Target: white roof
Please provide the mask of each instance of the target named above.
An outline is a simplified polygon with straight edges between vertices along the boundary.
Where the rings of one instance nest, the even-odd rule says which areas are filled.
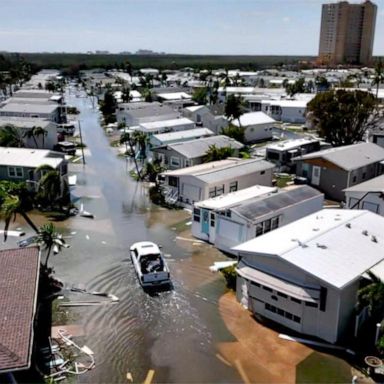
[[[191,112],[194,112],[203,108],[207,108],[203,105],[196,105],[198,106],[194,106],[186,107],[185,110],[187,110]]]
[[[276,122],[275,120],[263,112],[259,111],[257,112],[252,112],[241,115],[240,120],[241,126],[245,127],[250,126],[262,124],[266,124],[270,123],[271,124]],[[234,125],[239,126],[239,123],[237,119],[236,119],[232,121],[233,126]]]
[[[160,250],[158,246],[154,243],[148,241],[144,241],[142,242],[138,242],[132,245],[131,248],[137,248],[138,251],[140,256],[148,255],[153,254],[159,254],[160,252]]]
[[[0,113],[2,112],[17,113],[42,113],[46,114],[47,113],[49,114],[53,112],[58,108],[58,104],[53,103],[41,104],[27,104],[13,103],[9,103],[4,105],[4,106],[0,108]]]
[[[14,166],[34,168],[38,167],[42,165],[49,165],[55,168],[59,166],[64,160],[64,155],[53,151],[40,149],[20,148],[0,147],[0,166]]]
[[[384,175],[382,175],[364,182],[345,189],[342,191],[347,192],[384,192]]]
[[[307,107],[308,101],[306,100],[262,100],[262,104],[266,104],[274,106],[279,106],[285,108],[291,107],[296,108],[301,108],[305,109]]]
[[[190,124],[194,125],[193,121],[187,118],[176,118],[178,119],[174,119],[159,121],[149,122],[145,123],[141,123],[140,126],[142,128],[146,131],[155,131],[162,128],[176,127],[182,125],[186,125]]]
[[[242,254],[255,254],[275,256],[280,258],[328,284],[340,289],[358,278],[365,272],[384,259],[384,237],[382,230],[384,223],[384,218],[369,211],[338,209],[323,209],[323,210],[305,217],[261,236],[234,247],[233,250]]]
[[[286,140],[271,144],[267,145],[266,149],[270,149],[278,151],[284,151],[294,149],[306,144],[314,143],[319,141],[318,139],[308,138],[300,138],[298,139]]]
[[[191,99],[192,97],[192,96],[184,92],[173,92],[171,93],[159,93],[157,96],[165,100],[176,100]]]
[[[241,190],[212,198],[202,201],[195,203],[195,207],[205,208],[214,210],[219,209],[223,209],[228,208],[234,205],[252,198],[259,196],[265,195],[274,191],[278,191],[276,187],[271,187],[256,185],[251,187]]]
[[[194,129],[190,129],[183,131],[178,131],[153,135],[153,138],[158,140],[162,142],[167,142],[171,141],[178,140],[193,138],[201,136],[213,136],[214,134],[212,131],[206,128],[196,128]]]

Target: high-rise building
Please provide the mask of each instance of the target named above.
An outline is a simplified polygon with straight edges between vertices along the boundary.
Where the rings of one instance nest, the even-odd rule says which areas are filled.
[[[368,0],[359,4],[351,4],[346,1],[342,1],[337,3],[322,4],[322,13],[319,52],[319,58],[321,62],[328,64],[342,64],[346,63],[353,64],[369,64],[372,57],[377,8],[375,4]]]

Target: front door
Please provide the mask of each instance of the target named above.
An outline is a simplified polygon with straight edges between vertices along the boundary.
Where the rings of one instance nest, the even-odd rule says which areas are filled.
[[[202,233],[209,234],[209,211],[204,209],[202,209]]]
[[[321,167],[317,166],[313,166],[312,170],[312,174],[311,183],[314,185],[318,186],[320,183]]]

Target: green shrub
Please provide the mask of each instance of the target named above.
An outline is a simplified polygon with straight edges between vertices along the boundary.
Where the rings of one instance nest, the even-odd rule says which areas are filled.
[[[237,279],[236,267],[234,264],[233,266],[227,267],[220,270],[220,271],[223,275],[226,281],[226,284],[228,288],[233,290],[236,291],[236,277]]]

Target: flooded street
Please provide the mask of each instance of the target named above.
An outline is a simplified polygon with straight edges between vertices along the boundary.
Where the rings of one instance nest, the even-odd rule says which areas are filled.
[[[131,373],[135,382],[144,380],[149,369],[155,369],[155,382],[240,382],[241,378],[236,371],[216,358],[216,343],[224,341],[231,341],[232,337],[220,323],[217,301],[226,290],[221,277],[208,271],[208,266],[224,257],[208,245],[176,240],[178,234],[174,225],[188,219],[186,211],[168,211],[152,205],[147,196],[147,188],[131,179],[127,171],[132,167],[116,155],[98,122],[99,115],[86,98],[77,98],[69,94],[67,104],[76,106],[81,112],[80,116],[83,138],[86,145],[86,166],[80,162],[70,165],[71,172],[77,175],[77,186],[73,193],[76,204],[84,203],[84,209],[96,215],[94,220],[78,217],[56,224],[68,235],[71,248],[52,259],[57,276],[65,282],[67,287],[80,286],[92,291],[110,292],[121,298],[118,304],[70,309],[77,323],[83,326],[87,345],[95,352],[96,368],[79,379],[85,382],[127,382],[126,374]],[[171,271],[174,289],[154,295],[146,294],[138,283],[128,252],[130,244],[142,240],[150,240],[162,245]],[[72,300],[84,300],[84,295],[71,293]]]

